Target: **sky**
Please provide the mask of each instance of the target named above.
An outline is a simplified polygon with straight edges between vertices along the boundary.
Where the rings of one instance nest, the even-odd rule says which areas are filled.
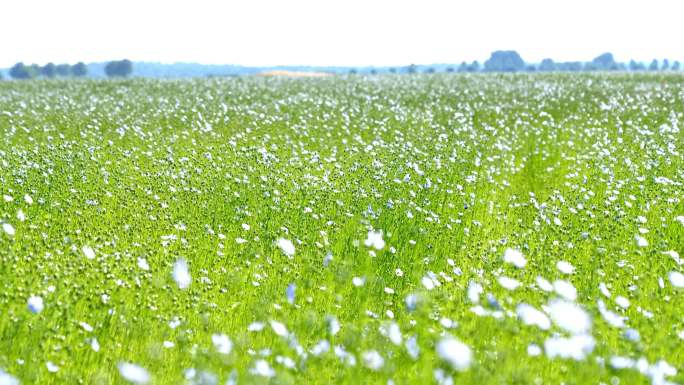
[[[619,61],[637,60],[648,62],[655,58],[684,61],[684,1],[678,0],[471,0],[467,1],[419,0],[222,0],[9,0],[0,5],[0,67],[8,67],[19,61],[30,63],[95,62],[126,58],[136,61],[187,62],[257,66],[288,65],[389,66],[415,64],[457,63],[474,60],[485,61],[492,50],[516,49],[526,62],[538,62],[547,57],[560,61],[587,61],[604,52],[612,52]]]

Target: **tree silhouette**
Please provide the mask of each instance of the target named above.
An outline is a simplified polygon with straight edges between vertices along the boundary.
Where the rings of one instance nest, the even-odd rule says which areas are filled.
[[[74,77],[82,77],[86,75],[87,73],[87,67],[83,62],[79,62],[72,66],[71,71]]]
[[[547,59],[543,59],[539,66],[539,71],[553,71],[557,70],[555,62],[551,59],[549,58],[545,58]]]
[[[525,70],[525,64],[523,60],[517,52],[512,50],[510,51],[497,51],[493,52],[488,60],[484,63],[485,71],[492,72],[513,72]]]
[[[124,77],[129,76],[132,72],[133,68],[132,67],[132,61],[125,59],[118,61],[112,61],[106,64],[105,68],[105,72],[108,77]]]
[[[55,64],[50,62],[45,65],[41,68],[41,75],[42,75],[48,78],[53,78],[55,77],[57,73]]]
[[[612,53],[606,52],[594,58],[590,64],[590,69],[597,70],[602,70],[606,71],[611,70],[618,70],[618,65],[615,60]]]
[[[658,71],[659,67],[659,64],[657,60],[655,59],[653,59],[653,60],[648,67],[649,71]]]
[[[71,66],[68,64],[60,64],[56,66],[56,71],[58,76],[66,77],[71,75]]]
[[[9,74],[12,78],[17,79],[29,79],[32,77],[29,69],[26,65],[21,62],[20,62],[18,63],[17,63],[10,69]]]

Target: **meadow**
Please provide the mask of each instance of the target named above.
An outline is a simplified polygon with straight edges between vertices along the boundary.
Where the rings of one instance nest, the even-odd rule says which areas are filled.
[[[52,80],[0,82],[0,384],[455,384],[684,384],[684,173],[684,75],[662,74],[574,74],[350,76],[314,79],[250,78],[179,80]]]

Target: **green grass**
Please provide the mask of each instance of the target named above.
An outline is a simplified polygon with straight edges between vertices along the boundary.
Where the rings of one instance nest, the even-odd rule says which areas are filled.
[[[240,384],[388,383],[403,384],[434,383],[437,368],[461,384],[518,384],[657,383],[636,369],[613,369],[610,357],[645,358],[650,366],[663,359],[680,372],[667,380],[684,383],[684,292],[669,281],[668,273],[683,270],[665,251],[684,253],[684,195],[684,76],[607,74],[469,75],[436,75],[293,80],[245,78],[174,81],[141,80],[0,82],[0,194],[0,222],[13,225],[15,236],[0,232],[0,368],[25,384],[124,384],[116,365],[128,361],[147,369],[154,384],[213,383],[198,374],[211,373],[223,385],[234,370]],[[583,360],[548,358],[543,346],[547,338],[571,335],[554,323],[548,331],[522,323],[515,311],[520,302],[542,309],[559,295],[537,288],[535,277],[569,281],[577,290],[577,302],[591,317],[594,348]],[[467,370],[457,371],[437,355],[435,345],[449,334],[472,348],[473,361]],[[467,293],[471,280],[484,286],[480,304],[486,311],[496,311],[487,294],[500,305],[500,318],[476,315]],[[175,261],[186,259],[193,283],[181,290],[171,276]],[[598,300],[627,320],[625,329],[610,326],[598,312]],[[529,263],[521,270],[502,260],[507,248],[520,249]],[[218,354],[210,336],[223,333],[234,343],[230,354]],[[363,245],[371,229],[382,230],[386,246],[380,251]],[[376,371],[365,367],[362,354],[373,349],[383,357],[384,365]],[[249,370],[262,358],[276,371],[272,378],[253,375]],[[394,321],[400,328],[403,343],[397,347],[382,333]],[[297,252],[289,259],[275,244],[280,237],[293,241]],[[35,315],[26,307],[29,296],[42,296],[45,310]],[[331,349],[337,344],[355,357],[354,367],[340,360]],[[514,291],[505,290],[497,281],[500,276],[515,278],[523,284]],[[416,335],[421,354],[413,360],[403,342]],[[329,341],[331,350],[316,357],[310,350],[323,339]],[[268,321],[283,322],[291,337],[277,336]],[[432,271],[441,285],[429,291],[421,282]],[[576,268],[572,275],[564,275],[555,266],[565,260]],[[638,247],[634,237],[646,228],[647,247]],[[287,302],[286,287],[296,284],[295,304]],[[334,336],[326,320],[331,315],[342,327]],[[420,298],[414,312],[405,305],[409,294]],[[619,295],[628,298],[631,306],[623,310],[614,301]],[[532,342],[543,348],[540,357],[527,355]],[[623,337],[627,327],[639,332],[638,342]],[[254,321],[266,324],[262,332],[247,332]],[[97,255],[88,260],[81,249],[87,244]],[[609,286],[610,299],[599,293],[600,282]],[[287,368],[277,356],[291,358],[295,368]],[[353,277],[365,278],[365,286],[353,286]],[[148,261],[148,271],[138,267],[138,257]],[[456,326],[447,330],[442,319],[454,320]],[[58,372],[48,372],[47,361],[59,366]],[[98,353],[91,348],[92,337],[101,345]],[[184,378],[191,367],[198,373],[193,379]],[[168,325],[173,318],[181,321],[176,329]]]

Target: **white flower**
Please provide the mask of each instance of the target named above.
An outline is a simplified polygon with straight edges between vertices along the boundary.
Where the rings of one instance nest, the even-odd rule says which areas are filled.
[[[254,367],[250,369],[250,374],[257,375],[270,378],[275,376],[275,371],[266,360],[257,360],[254,365]]]
[[[384,364],[384,360],[382,356],[375,350],[367,351],[362,353],[362,359],[365,366],[370,369],[376,371],[382,368]]]
[[[276,243],[276,244],[287,257],[293,257],[295,253],[295,248],[294,244],[290,240],[282,238],[279,238]]]
[[[94,330],[92,326],[85,322],[79,322],[79,324],[84,330],[88,332],[92,332]]]
[[[505,250],[503,258],[504,262],[512,264],[518,268],[525,268],[527,261],[519,250],[509,248]]]
[[[388,337],[393,344],[398,346],[401,345],[402,341],[402,335],[399,327],[397,323],[392,322],[390,325],[387,332],[388,332]]]
[[[263,323],[259,322],[252,322],[248,327],[248,331],[251,332],[258,332],[262,330],[265,326]]]
[[[270,325],[274,332],[278,335],[282,337],[285,337],[289,334],[285,325],[277,321],[271,319],[270,324]]]
[[[558,280],[553,283],[554,290],[557,294],[570,301],[575,301],[577,297],[577,291],[575,287],[570,283],[566,281],[562,280]]]
[[[16,378],[0,369],[0,385],[20,385],[20,381]]]
[[[548,292],[550,292],[554,290],[553,286],[549,281],[544,278],[540,276],[537,276],[536,279],[537,286],[542,290]]]
[[[100,348],[99,342],[98,342],[96,338],[93,337],[91,340],[90,344],[93,351],[98,352],[99,352]]]
[[[172,275],[177,284],[180,289],[185,289],[189,286],[191,282],[191,278],[188,267],[187,263],[184,259],[180,258],[174,263],[173,271]]]
[[[233,344],[229,337],[224,334],[212,334],[212,341],[217,351],[222,354],[230,354],[231,350],[232,350]]]
[[[137,263],[138,267],[143,270],[145,271],[149,270],[149,265],[145,258],[138,258]]]
[[[625,327],[625,318],[622,317],[611,311],[606,308],[605,304],[602,300],[598,300],[598,306],[599,312],[605,321],[610,325],[617,328],[621,328]]]
[[[340,331],[341,327],[339,322],[336,317],[332,316],[329,316],[325,318],[330,332],[333,336],[335,335]]]
[[[630,301],[626,298],[622,296],[617,296],[619,297],[616,297],[615,301],[617,305],[625,309],[629,308],[630,305]]]
[[[518,288],[521,284],[518,280],[504,276],[502,276],[498,278],[498,280],[499,284],[504,288],[508,290],[514,290]]]
[[[242,230],[249,231],[251,227],[248,224],[244,223],[240,226],[244,229]]]
[[[36,296],[30,296],[27,302],[28,308],[32,313],[37,314],[41,312],[44,308],[44,303],[42,297]]]
[[[46,363],[46,367],[49,373],[55,373],[59,371],[59,366],[50,361],[47,361]]]
[[[33,204],[34,201],[33,201],[32,197],[27,194],[25,194],[24,197],[24,201],[29,205]]]
[[[684,286],[684,275],[681,273],[674,271],[673,271],[669,273],[669,279],[672,285],[677,288],[683,288]]]
[[[549,303],[547,312],[550,314],[551,318],[559,327],[573,334],[586,334],[591,328],[591,320],[588,314],[579,306],[574,303],[558,299],[554,299]]]
[[[542,312],[530,305],[523,303],[518,305],[516,309],[516,313],[523,323],[527,325],[535,325],[543,330],[547,330],[551,327],[551,322],[549,318]]]
[[[551,337],[546,340],[544,344],[544,348],[548,357],[553,358],[557,357],[567,359],[582,360],[593,351],[595,344],[594,338],[586,334],[578,334],[568,338],[562,337]]]
[[[312,347],[310,351],[312,355],[317,356],[319,356],[329,351],[330,347],[330,343],[326,340],[322,340]]]
[[[95,257],[95,252],[90,246],[86,245],[82,246],[82,251],[86,258],[89,259],[94,259]]]
[[[3,230],[7,235],[11,236],[14,236],[15,234],[15,229],[11,224],[7,223],[3,223],[2,228],[3,226]]]
[[[367,238],[364,243],[365,247],[372,247],[376,249],[376,250],[380,250],[384,248],[385,246],[385,242],[383,239],[382,234],[383,236],[382,231],[369,231],[367,237]]]
[[[635,238],[638,247],[644,247],[648,246],[648,242],[645,238],[638,235],[636,235]]]
[[[573,265],[566,261],[558,261],[556,265],[557,269],[560,271],[565,274],[573,274],[575,268]]]
[[[451,336],[447,336],[439,341],[436,346],[436,352],[439,357],[446,362],[451,365],[453,369],[460,371],[466,370],[470,367],[472,360],[472,353],[469,347]]]
[[[425,275],[421,280],[421,282],[426,289],[430,290],[434,289],[435,286],[439,286],[439,282],[432,278],[432,277]]]
[[[610,364],[612,368],[617,369],[624,369],[633,368],[636,364],[636,362],[632,359],[627,357],[617,356],[612,356],[610,360]]]
[[[474,281],[470,281],[468,286],[467,293],[468,298],[471,303],[475,304],[479,303],[480,299],[480,295],[484,292],[483,287],[478,283]]]
[[[131,363],[123,362],[118,363],[118,369],[121,376],[126,380],[131,383],[138,385],[144,385],[149,383],[151,378],[148,372],[143,368],[135,364]]]
[[[531,356],[536,357],[534,356],[539,356],[542,352],[541,348],[538,345],[534,344],[530,344],[529,346],[528,344],[527,351],[528,355]]]
[[[414,335],[407,339],[405,343],[406,348],[409,355],[413,360],[417,360],[419,356],[420,350],[417,341],[417,337]]]

